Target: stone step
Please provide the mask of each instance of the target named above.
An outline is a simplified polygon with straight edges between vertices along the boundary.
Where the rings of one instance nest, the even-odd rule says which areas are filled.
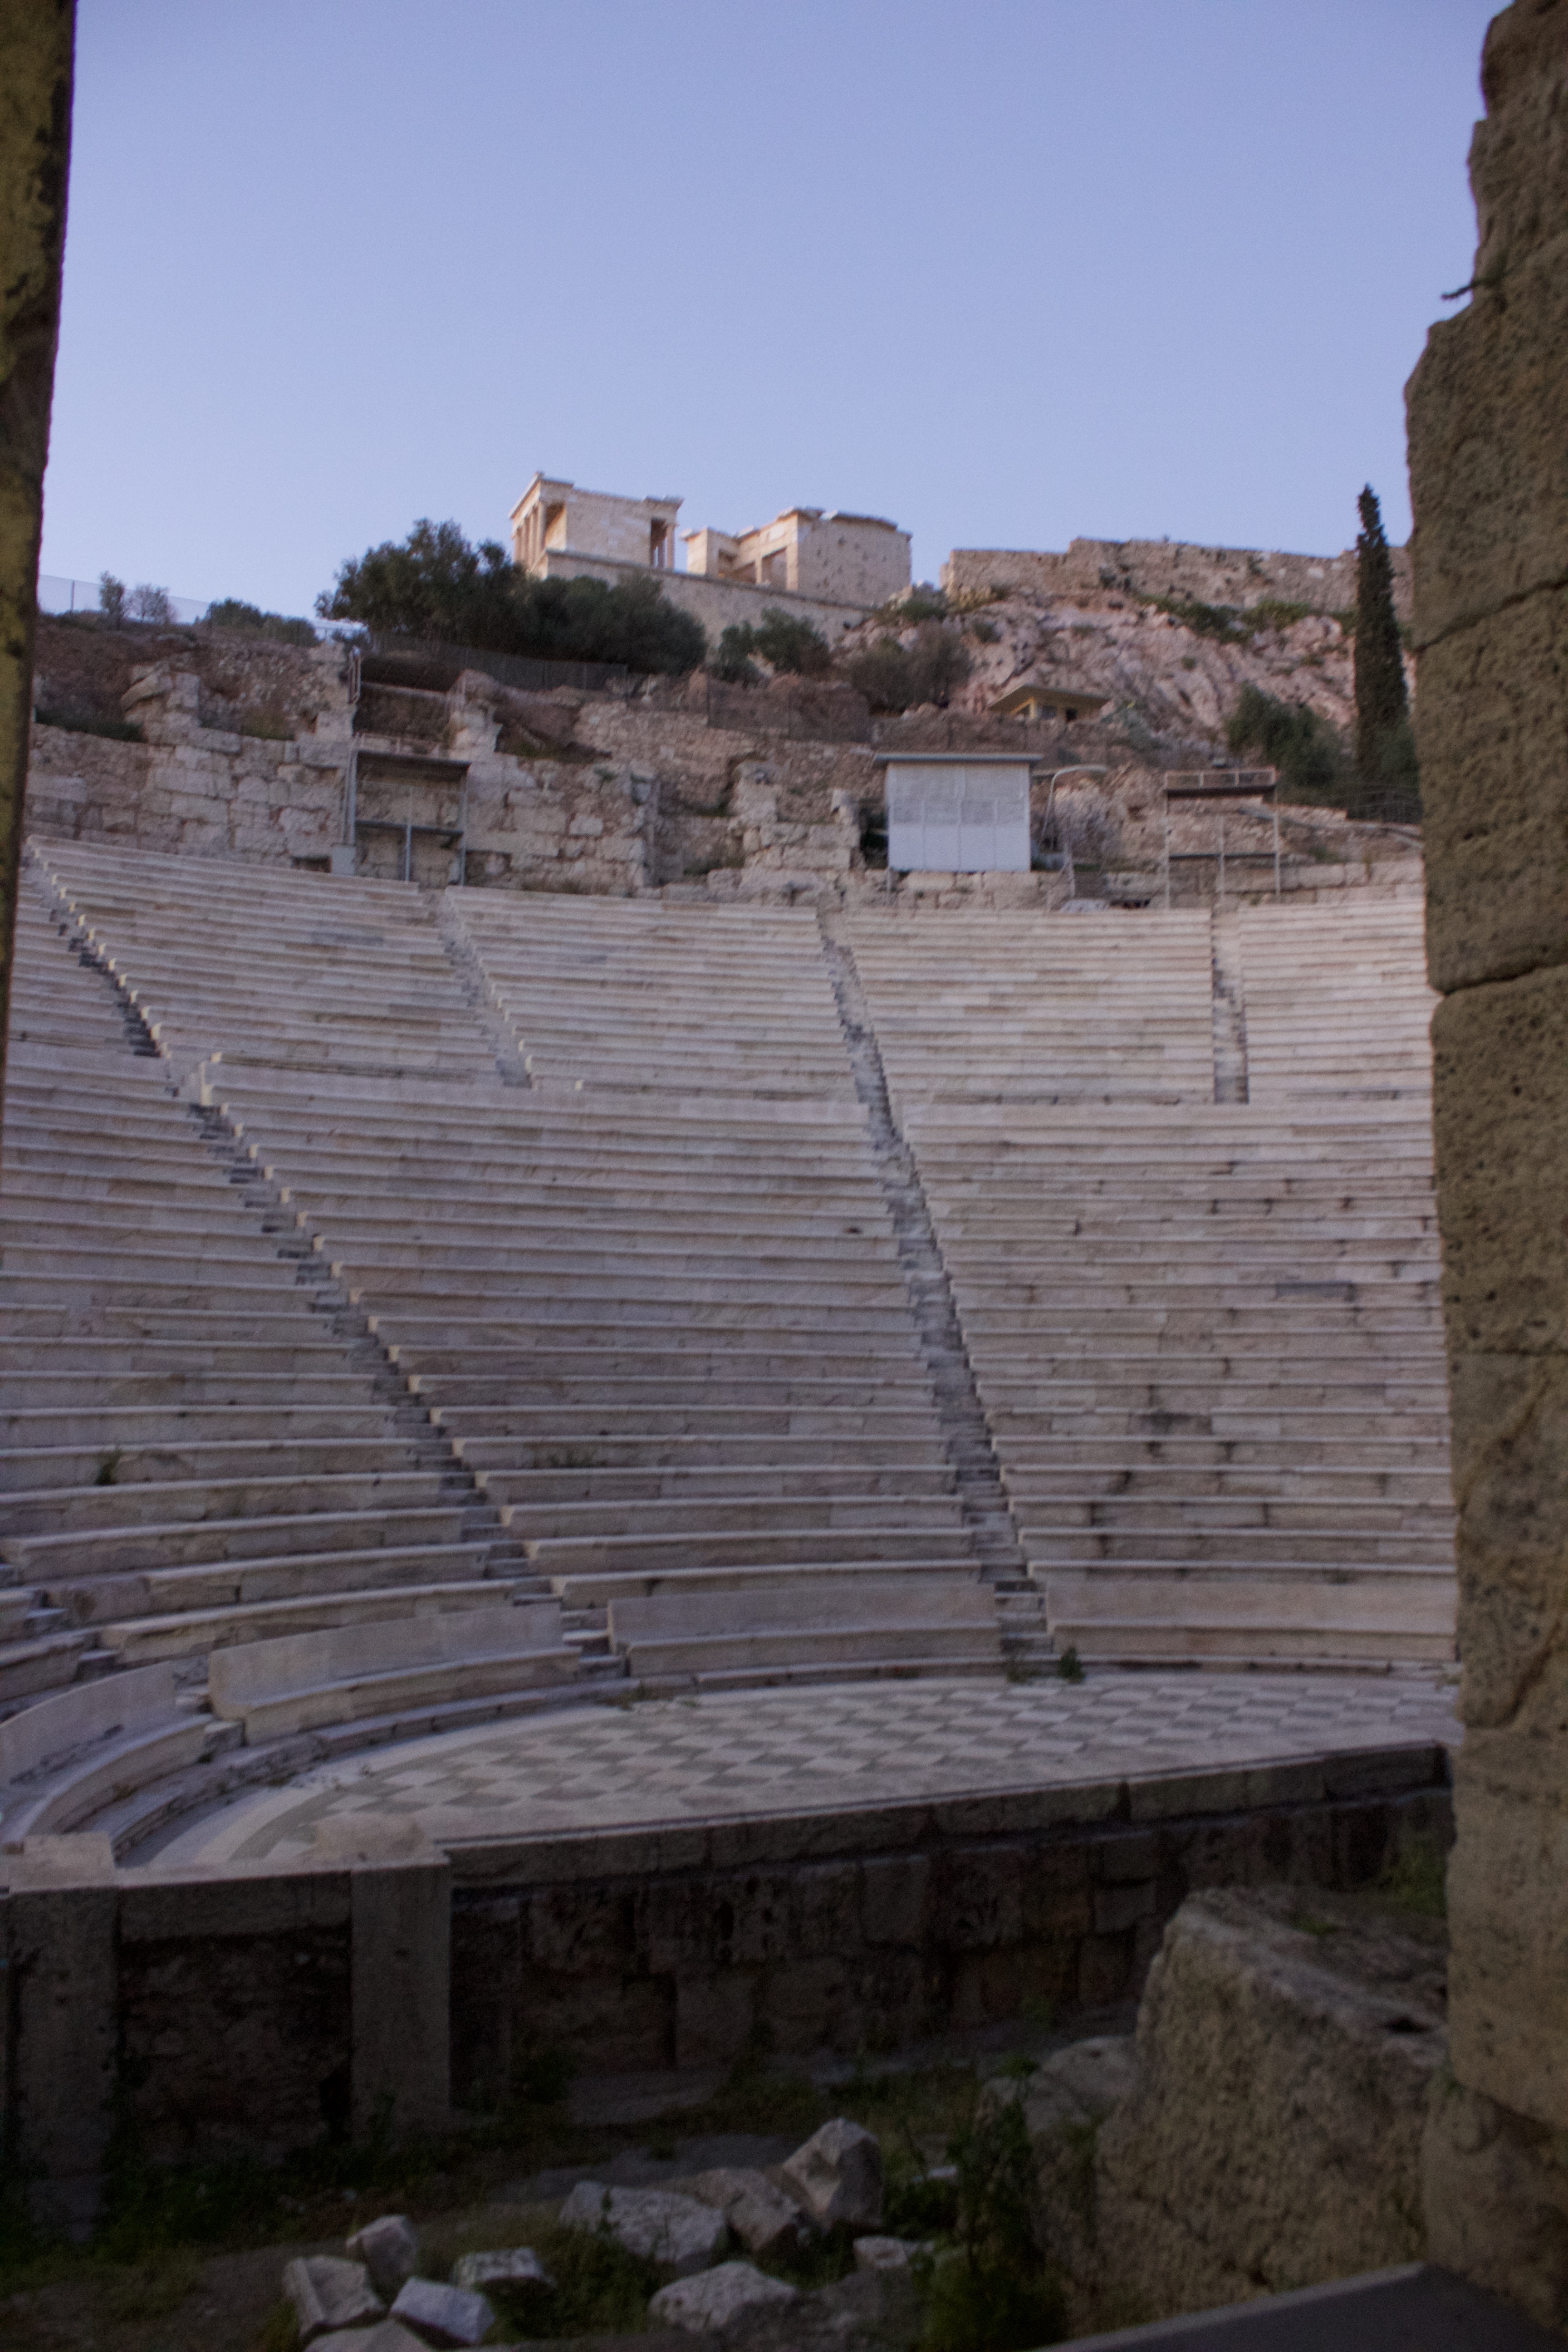
[[[0,1518],[5,1522],[10,1497],[50,1490],[110,1487],[228,1485],[242,1480],[312,1482],[344,1475],[355,1477],[428,1468],[428,1443],[386,1433],[372,1438],[308,1438],[300,1434],[262,1436],[251,1441],[191,1440],[173,1428],[162,1444],[140,1446],[121,1442],[85,1447],[0,1448]]]
[[[138,1570],[109,1570],[98,1577],[53,1577],[45,1588],[48,1600],[58,1602],[76,1624],[107,1625],[118,1619],[247,1607],[264,1603],[408,1587],[472,1582],[487,1576],[503,1550],[500,1545],[484,1539],[312,1552],[304,1550],[166,1568],[153,1564]]]
[[[204,1654],[237,1643],[321,1629],[493,1608],[509,1591],[505,1584],[490,1580],[471,1583],[447,1582],[426,1586],[379,1587],[367,1592],[349,1591],[120,1619],[104,1625],[100,1640],[128,1666]]]
[[[523,1539],[528,1562],[551,1578],[568,1577],[577,1588],[582,1579],[601,1572],[628,1571],[647,1575],[679,1566],[788,1567],[797,1562],[849,1566],[878,1559],[911,1563],[934,1562],[973,1570],[962,1528],[933,1529],[894,1524],[879,1527],[694,1531],[655,1536],[606,1533],[532,1537]]]
[[[0,1557],[24,1579],[49,1589],[69,1581],[157,1568],[269,1558],[287,1551],[299,1554],[415,1545],[449,1546],[469,1538],[468,1508],[456,1503],[423,1508],[385,1508],[184,1521],[55,1533],[0,1536]]]
[[[952,1493],[923,1494],[905,1502],[900,1495],[850,1489],[843,1494],[823,1493],[820,1482],[796,1494],[762,1492],[688,1498],[682,1488],[659,1498],[547,1503],[526,1500],[499,1502],[498,1514],[503,1529],[526,1543],[531,1559],[542,1543],[579,1538],[643,1540],[654,1547],[686,1538],[721,1543],[733,1537],[747,1542],[760,1536],[773,1542],[798,1544],[815,1535],[830,1545],[839,1535],[871,1531],[879,1538],[904,1540],[904,1531],[919,1528],[922,1541],[956,1549],[963,1512]]]
[[[691,1505],[734,1505],[760,1510],[771,1507],[796,1524],[802,1500],[841,1501],[894,1497],[910,1506],[953,1495],[954,1468],[927,1448],[923,1463],[882,1463],[868,1450],[841,1465],[829,1464],[809,1442],[797,1466],[782,1465],[766,1452],[730,1466],[708,1463],[637,1468],[476,1469],[476,1482],[484,1496],[511,1515],[504,1521],[535,1530],[541,1512],[552,1522],[565,1509],[637,1513],[640,1506]]]
[[[25,1538],[95,1530],[130,1530],[142,1527],[279,1517],[283,1504],[292,1505],[291,1516],[407,1510],[430,1507],[445,1499],[447,1488],[441,1473],[428,1468],[369,1470],[310,1475],[277,1466],[270,1475],[147,1481],[8,1491],[0,1508],[0,1557],[13,1558],[13,1545]]]

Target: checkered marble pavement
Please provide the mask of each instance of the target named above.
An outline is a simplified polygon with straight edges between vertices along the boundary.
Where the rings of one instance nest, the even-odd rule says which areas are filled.
[[[366,1813],[416,1817],[437,1843],[821,1811],[1296,1761],[1331,1752],[1458,1742],[1455,1677],[1438,1674],[1383,1676],[1186,1674],[1094,1675],[1077,1686],[1055,1679],[1025,1685],[930,1681],[775,1689],[576,1709],[395,1746],[303,1773],[287,1787],[242,1797],[173,1839],[155,1857],[159,1864],[286,1862],[309,1851],[321,1820]]]

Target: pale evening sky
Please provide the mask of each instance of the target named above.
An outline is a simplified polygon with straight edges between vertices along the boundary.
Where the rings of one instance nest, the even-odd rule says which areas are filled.
[[[1487,0],[81,0],[73,166],[43,570],[308,612],[342,560],[429,515],[494,538],[536,467],[605,490],[683,496],[682,527],[745,528],[796,502],[888,515],[913,531],[916,577],[933,577],[952,545],[1062,548],[1072,536],[1154,536],[1329,552],[1351,542],[1362,481],[1379,488],[1391,539],[1408,530],[1402,389],[1447,290],[1469,278],[1475,226],[1465,172]]]

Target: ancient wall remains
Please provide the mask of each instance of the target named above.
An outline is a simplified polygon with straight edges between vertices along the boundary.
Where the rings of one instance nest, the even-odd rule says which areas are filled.
[[[1568,2315],[1568,1492],[1562,1470],[1568,1440],[1568,10],[1547,0],[1516,0],[1490,26],[1482,66],[1487,112],[1470,152],[1480,236],[1471,300],[1434,330],[1408,389],[1419,740],[1426,818],[1430,977],[1445,997],[1434,1024],[1437,1180],[1451,1372],[1465,1741],[1458,1764],[1457,1845],[1449,1874],[1453,2082],[1427,2137],[1426,2193],[1432,2255],[1559,2326]]]
[[[1077,593],[1111,589],[1145,598],[1167,597],[1243,608],[1269,599],[1306,605],[1313,611],[1332,614],[1350,609],[1356,602],[1356,559],[1353,548],[1332,557],[1221,548],[1163,541],[1110,541],[1079,538],[1064,552],[1005,550],[954,550],[942,570],[942,583],[951,594],[972,594],[1004,589],[1042,598],[1068,597]],[[1410,550],[1392,549],[1395,608],[1405,619],[1410,613]]]
[[[730,2067],[763,2042],[785,2053],[891,2048],[1014,2017],[1031,1995],[1069,2011],[1135,1996],[1170,1917],[1194,1888],[1284,1880],[1304,1887],[1370,1885],[1413,1839],[1447,1839],[1449,1806],[1442,1751],[1414,1749],[1259,1769],[710,1825],[488,1841],[447,1853],[426,1846],[416,1823],[353,1821],[304,1867],[116,1872],[105,1837],[43,1838],[0,1864],[0,1979],[12,2012],[0,2040],[0,2086],[21,2179],[86,2202],[113,2128],[149,2162],[243,2147],[262,2153],[371,2129],[387,2102],[398,2130],[504,2104],[528,2058],[544,2049],[566,2051],[590,2074]]]

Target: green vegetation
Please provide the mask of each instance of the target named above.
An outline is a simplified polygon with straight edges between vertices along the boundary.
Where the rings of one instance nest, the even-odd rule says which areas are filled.
[[[207,624],[251,636],[287,643],[313,646],[317,641],[316,629],[308,619],[268,612],[241,599],[227,598],[210,604],[203,618]]]
[[[532,2287],[510,2291],[499,2286],[485,2290],[503,2322],[506,2337],[521,2340],[557,2340],[605,2333],[638,2333],[647,2326],[647,2301],[668,2279],[656,2264],[628,2252],[605,2229],[595,2232],[549,2226],[531,2231],[530,2241],[554,2284],[548,2290]]]
[[[1355,761],[1360,776],[1369,784],[1377,780],[1392,790],[1410,790],[1415,782],[1414,743],[1411,736],[1400,631],[1394,606],[1392,565],[1376,496],[1368,485],[1357,499],[1362,528],[1357,539],[1357,598],[1354,653]]]
[[[1314,608],[1307,604],[1269,597],[1246,607],[1240,617],[1240,625],[1247,633],[1256,634],[1263,630],[1283,631],[1312,614]]]
[[[945,708],[953,690],[969,676],[973,658],[960,634],[933,618],[920,622],[910,646],[890,635],[883,635],[846,661],[843,671],[849,683],[867,698],[874,711],[895,712],[928,703]]]
[[[333,590],[316,600],[321,618],[359,622],[374,631],[532,657],[611,663],[646,673],[683,673],[700,666],[707,648],[699,622],[664,600],[658,583],[651,577],[612,587],[595,579],[535,580],[520,571],[497,541],[470,546],[457,523],[421,520],[401,546],[388,541],[342,565]]]
[[[1250,683],[1244,688],[1226,728],[1226,742],[1233,753],[1250,753],[1279,771],[1286,798],[1298,802],[1342,804],[1354,798],[1354,781],[1342,740],[1331,723],[1303,705],[1282,702]]]
[[[1245,644],[1254,631],[1239,623],[1238,607],[1212,604],[1194,599],[1165,595],[1146,600],[1154,607],[1194,634],[1226,643]]]
[[[1430,1832],[1413,1835],[1383,1874],[1379,1889],[1399,1908],[1415,1916],[1439,1919],[1447,1916],[1447,1855]]]
[[[121,719],[107,717],[76,706],[40,708],[35,714],[37,723],[72,731],[119,740],[140,742],[144,740],[141,724]]]
[[[924,2352],[1020,2352],[1060,2340],[1067,2322],[1062,2283],[1049,2266],[1041,2236],[1035,2162],[1021,2097],[1016,2095],[982,2102],[977,2096],[971,2118],[949,2143],[948,2157],[956,2172],[956,2219],[948,2246],[938,2245],[916,2265],[916,2278],[927,2303]]]
[[[760,676],[751,657],[754,653],[777,674],[819,677],[828,673],[833,660],[826,640],[809,622],[774,607],[765,608],[759,625],[731,625],[722,632],[717,654],[709,664],[712,674],[728,683],[752,684]]]
[[[1079,1654],[1075,1646],[1070,1646],[1062,1653],[1058,1664],[1058,1674],[1062,1680],[1073,1684],[1081,1683],[1085,1677],[1085,1671]]]

